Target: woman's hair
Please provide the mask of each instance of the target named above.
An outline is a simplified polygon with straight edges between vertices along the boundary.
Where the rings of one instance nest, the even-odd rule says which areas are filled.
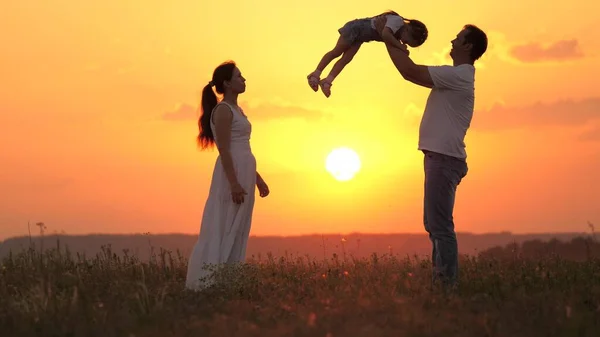
[[[214,92],[212,87],[214,86],[217,93],[224,94],[224,81],[228,81],[232,79],[234,69],[237,67],[234,61],[227,61],[218,66],[213,72],[212,79],[204,88],[202,92],[201,105],[202,113],[198,121],[199,133],[197,137],[198,144],[203,150],[212,147],[215,143],[213,134],[210,123],[212,112],[218,103],[217,97]]]

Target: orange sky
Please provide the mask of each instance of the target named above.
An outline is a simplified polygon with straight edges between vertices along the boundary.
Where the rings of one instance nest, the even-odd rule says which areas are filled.
[[[422,232],[422,155],[416,150],[418,125],[428,91],[403,80],[390,61],[382,43],[366,44],[336,81],[329,99],[307,87],[306,76],[338,38],[337,29],[350,19],[372,15],[390,9],[428,24],[430,40],[410,54],[418,64],[448,64],[449,43],[465,23],[477,24],[489,34],[490,48],[477,67],[475,117],[466,140],[470,172],[459,188],[455,217],[458,231],[482,232],[507,230],[515,232],[587,231],[587,220],[600,224],[600,97],[598,93],[600,33],[596,15],[600,6],[594,1],[555,4],[545,1],[439,1],[420,2],[306,1],[296,2],[231,0],[225,5],[200,1],[110,0],[98,2],[68,0],[51,1],[4,1],[0,6],[0,123],[2,127],[0,161],[0,239],[27,233],[27,222],[45,221],[50,232],[82,233],[169,232],[197,233],[216,152],[200,153],[195,144],[198,95],[220,61],[234,59],[247,79],[247,91],[241,98],[253,124],[252,144],[260,171],[271,187],[271,196],[257,201],[251,235],[289,235],[318,232]],[[337,182],[325,170],[325,155],[338,145],[354,148],[362,159],[362,170],[351,182]]]

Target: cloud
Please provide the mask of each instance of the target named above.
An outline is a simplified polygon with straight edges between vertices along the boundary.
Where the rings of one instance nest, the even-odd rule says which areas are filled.
[[[425,64],[430,65],[451,65],[453,62],[451,55],[450,57],[450,52],[453,47],[449,46],[442,49],[441,52],[433,52],[431,56],[425,60]],[[487,52],[482,57],[475,62],[475,68],[479,70],[486,69],[488,55],[491,53]]]
[[[565,61],[582,58],[584,55],[579,46],[578,40],[574,39],[562,40],[554,42],[545,46],[538,42],[515,46],[510,49],[511,56],[522,62],[529,63],[535,63],[549,61]]]
[[[573,61],[584,57],[578,39],[568,39],[547,43],[534,42],[530,43],[512,43],[510,39],[503,33],[498,31],[491,31],[487,33],[488,37],[488,48],[486,52],[476,64],[481,68],[482,62],[487,62],[495,59],[504,62],[516,65],[523,65],[542,64]],[[441,63],[448,64],[448,59],[446,59],[446,49],[450,52],[448,47],[440,53],[435,53],[434,58]]]
[[[242,102],[239,104],[252,121],[293,118],[298,118],[308,120],[317,120],[326,115],[321,111],[302,107],[282,102],[266,102],[256,103]],[[196,108],[188,104],[184,103],[179,105],[173,110],[165,113],[162,117],[163,120],[172,121],[185,121],[197,119],[199,116]]]
[[[595,121],[600,121],[600,97],[593,97],[577,101],[573,100],[562,100],[549,103],[545,103],[539,102],[529,106],[521,107],[512,107],[498,104],[487,110],[476,110],[473,120],[473,127],[480,129],[494,130],[507,129],[512,129],[547,126],[582,126]]]
[[[196,108],[188,104],[180,104],[172,111],[167,112],[162,116],[164,120],[173,121],[193,120],[198,118],[197,111],[196,113]]]
[[[401,115],[404,120],[405,123],[409,123],[412,126],[418,126],[420,123],[423,112],[423,108],[411,102],[404,109]]]
[[[252,119],[259,120],[284,119],[289,118],[298,118],[311,121],[320,119],[320,118],[326,116],[322,111],[306,108],[295,105],[284,103],[263,102],[259,104],[241,104],[243,108]]]
[[[494,31],[491,32],[487,33],[489,42],[486,53],[475,63],[475,66],[478,70],[487,68],[488,59],[496,57],[503,60],[511,59],[508,55],[506,39],[502,33]],[[450,53],[452,47],[450,43],[447,43],[441,50],[432,52],[428,57],[424,59],[424,64],[431,65],[452,65],[452,60]]]
[[[488,47],[481,59],[498,59],[505,62],[512,63],[521,63],[513,57],[510,52],[511,48],[507,38],[503,33],[496,31],[491,31],[487,33],[488,37]]]
[[[16,179],[16,174],[9,180],[0,179],[0,189],[5,191],[36,192],[42,193],[45,192],[55,192],[67,189],[75,183],[74,179],[69,177],[61,177],[63,178],[29,174],[27,179]]]

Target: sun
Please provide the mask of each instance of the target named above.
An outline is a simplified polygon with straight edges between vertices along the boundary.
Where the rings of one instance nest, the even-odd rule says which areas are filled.
[[[345,147],[341,147],[332,150],[327,156],[325,166],[326,170],[338,181],[347,181],[353,178],[360,169],[361,165],[360,159],[357,153],[352,149]]]

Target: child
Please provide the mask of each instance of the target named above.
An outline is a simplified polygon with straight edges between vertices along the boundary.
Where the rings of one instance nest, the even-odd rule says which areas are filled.
[[[423,44],[428,36],[428,31],[425,25],[421,21],[405,19],[393,11],[389,11],[376,16],[353,20],[346,23],[343,27],[338,30],[340,36],[335,47],[324,55],[317,67],[317,69],[307,76],[308,82],[311,88],[316,92],[320,86],[326,97],[329,97],[331,93],[330,89],[333,81],[343,69],[353,58],[363,43],[374,41],[388,42],[400,47],[403,43],[413,47],[417,47]],[[387,16],[387,21],[384,29],[380,36],[375,27],[375,20],[381,16]],[[320,80],[321,73],[328,64],[341,55],[342,56],[334,65],[327,78]]]

